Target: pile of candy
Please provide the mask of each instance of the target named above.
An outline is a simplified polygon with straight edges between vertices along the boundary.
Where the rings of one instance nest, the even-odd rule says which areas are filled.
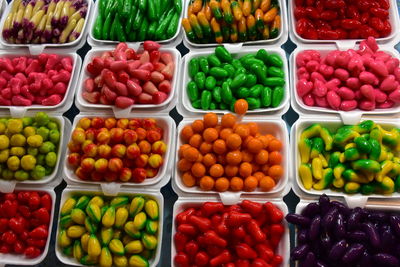
[[[6,194],[0,193],[0,253],[5,254],[23,254],[28,258],[35,258],[41,255],[46,245],[49,234],[49,225],[51,220],[52,200],[51,196],[47,192],[29,191],[14,191],[16,192]]]
[[[219,1],[215,0],[208,1],[200,0],[194,0],[189,3],[187,18],[182,20],[182,24],[190,41],[197,43],[204,43],[241,42],[272,39],[277,38],[280,32],[281,24],[280,8],[277,0],[259,0],[255,1],[247,0],[223,0]]]
[[[159,208],[156,201],[147,197],[137,196],[133,197],[127,196],[121,196],[110,198],[98,196],[92,196],[76,194],[66,200],[61,207],[58,237],[58,244],[66,256],[73,257],[80,263],[86,265],[97,265],[105,267],[120,266],[149,266],[148,262],[153,256],[158,244]]]
[[[106,105],[115,105],[120,108],[127,108],[136,103],[143,104],[161,104],[167,99],[171,89],[171,83],[175,69],[175,64],[172,55],[167,52],[159,52],[160,44],[150,41],[145,41],[143,46],[145,50],[140,53],[128,47],[126,43],[119,43],[115,50],[104,52],[100,57],[96,57],[87,66],[87,71],[91,77],[86,79],[84,83],[84,87],[83,98],[90,103],[96,104],[99,103]]]
[[[300,154],[301,163],[299,167],[299,175],[305,189],[323,190],[332,187],[337,190],[344,190],[344,192],[353,194],[359,192],[363,194],[379,193],[388,194],[400,189],[400,159],[397,154],[400,148],[400,130],[392,127],[388,130],[370,120],[366,120],[357,125],[348,125],[338,128],[333,134],[326,128],[319,124],[313,124],[307,128],[302,132],[298,143],[298,147]]]
[[[34,118],[28,117],[20,119],[13,118],[7,119],[0,119],[0,168],[1,172],[0,179],[10,180],[14,179],[22,181],[29,179],[39,180],[46,176],[52,174],[56,165],[59,151],[60,133],[58,122],[48,117],[47,113],[38,112]]]
[[[55,43],[60,44],[72,42],[78,39],[85,24],[85,19],[88,7],[88,3],[84,0],[14,0],[10,11],[5,21],[2,34],[5,40],[10,43],[21,44],[34,44]]]
[[[284,259],[277,252],[278,246],[285,231],[285,228],[282,223],[284,214],[279,208],[270,202],[261,203],[244,200],[241,204],[230,206],[225,206],[221,203],[217,202],[206,202],[199,207],[186,209],[176,216],[175,221],[176,233],[174,237],[175,247],[177,253],[174,260],[177,267],[195,266],[269,266],[276,267],[280,266]]]
[[[295,0],[294,16],[297,21],[295,30],[302,38],[309,39],[327,40],[346,39],[356,39],[372,37],[379,38],[386,37],[392,33],[392,26],[389,20],[389,11],[390,5],[388,0],[369,1],[337,0],[313,1]]]
[[[127,42],[150,40],[165,40],[173,37],[178,29],[179,19],[182,9],[182,0],[165,0],[125,1],[99,0],[98,15],[93,27],[93,34],[94,38],[104,40],[117,40],[121,42]]]
[[[54,54],[41,54],[37,56],[6,57],[0,58],[0,105],[7,106],[29,106],[36,104],[47,106],[54,106],[60,103],[63,99],[67,91],[73,69],[73,62],[71,57],[64,57]]]
[[[248,54],[238,59],[234,59],[232,55],[223,46],[219,46],[215,49],[215,53],[205,57],[194,58],[190,60],[188,72],[189,76],[192,80],[187,85],[187,93],[193,107],[197,109],[208,110],[229,110],[234,111],[239,114],[244,114],[249,109],[251,110],[263,108],[276,108],[282,103],[284,96],[285,74],[283,70],[283,62],[281,57],[277,54],[269,54],[263,49],[258,50],[257,54]]]
[[[68,161],[69,165],[75,169],[75,173],[77,177],[83,180],[102,181],[104,180],[110,182],[118,180],[122,182],[130,182],[141,183],[147,178],[152,178],[156,176],[163,163],[163,156],[167,149],[167,146],[163,140],[163,129],[158,126],[156,119],[126,119],[104,118],[96,117],[94,118],[82,118],[77,125],[71,135],[71,140],[68,145],[69,150]]]
[[[299,261],[300,266],[367,266],[399,266],[400,262],[398,250],[398,245],[400,241],[400,216],[396,214],[392,213],[359,208],[359,207],[352,209],[337,201],[331,201],[326,195],[322,195],[317,202],[310,203],[302,210],[301,214],[289,214],[285,217],[287,221],[297,226],[297,242],[296,246],[291,253],[291,259],[295,261]]]
[[[259,186],[262,191],[271,191],[279,181],[283,174],[282,157],[281,151],[283,146],[280,140],[269,134],[263,135],[259,130],[259,125],[253,122],[247,123],[237,123],[234,115],[228,113],[223,116],[219,125],[217,115],[213,113],[207,113],[202,120],[196,120],[191,124],[186,126],[182,129],[180,134],[183,145],[179,148],[179,160],[177,168],[182,173],[182,181],[185,186],[192,187],[198,185],[204,191],[215,190],[222,192],[229,190],[236,191],[255,191]]]
[[[359,50],[350,49],[345,51],[336,50],[330,51],[324,58],[319,51],[310,50],[306,50],[298,54],[296,58],[297,73],[298,79],[296,87],[298,95],[307,106],[316,106],[338,110],[349,111],[357,108],[369,111],[376,108],[385,109],[393,107],[396,104],[400,103],[400,75],[399,60],[388,53],[382,51],[378,51],[378,46],[375,39],[371,37],[366,40],[361,42]]]

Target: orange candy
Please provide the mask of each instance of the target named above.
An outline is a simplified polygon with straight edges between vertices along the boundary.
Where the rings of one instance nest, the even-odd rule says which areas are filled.
[[[243,124],[242,124],[235,126],[234,132],[240,136],[240,137],[245,138],[250,135],[250,130],[248,126]]]
[[[247,125],[250,131],[250,135],[255,136],[259,133],[259,128],[257,123],[253,122],[249,122],[248,124],[247,122]]]
[[[221,130],[219,134],[219,137],[224,140],[226,141],[229,135],[233,133],[233,130],[230,128],[225,128]]]
[[[204,122],[201,120],[195,120],[192,124],[192,128],[195,133],[202,133],[204,129]]]
[[[239,173],[241,176],[241,177],[245,178],[251,175],[252,173],[252,166],[251,164],[247,162],[243,162],[243,164],[242,162],[239,168]]]
[[[260,152],[263,147],[263,143],[258,139],[256,138],[252,138],[247,144],[247,148],[249,151],[249,152],[254,154]]]
[[[275,181],[279,180],[282,177],[283,173],[283,169],[281,165],[274,165],[270,167],[268,171],[268,175],[272,177]]]
[[[221,177],[224,173],[224,169],[222,165],[220,164],[215,164],[211,166],[209,172],[212,177],[216,178]]]
[[[225,175],[228,177],[232,177],[237,175],[239,168],[237,166],[227,165],[225,167]]]
[[[218,118],[216,114],[214,113],[208,113],[203,116],[204,126],[205,128],[216,127],[218,123]]]
[[[226,141],[228,148],[234,150],[234,149],[238,149],[241,145],[242,144],[242,140],[240,136],[241,135],[235,134],[231,134],[227,137]]]
[[[233,191],[241,191],[243,189],[244,183],[243,179],[242,179],[238,177],[233,177],[230,182],[230,189]]]
[[[178,166],[179,171],[186,172],[190,170],[192,166],[192,162],[188,161],[188,160],[184,158],[180,160],[179,159]]]
[[[202,136],[199,134],[194,134],[189,140],[189,144],[194,147],[197,148],[201,147],[200,146],[203,141]]]
[[[192,174],[196,177],[199,178],[204,176],[206,172],[206,168],[205,167],[202,163],[197,162],[192,165],[191,170]]]
[[[231,165],[238,165],[242,160],[242,154],[239,150],[235,150],[227,153],[226,158],[227,163]]]
[[[189,125],[187,126],[185,126],[181,131],[181,137],[186,141],[187,141],[193,136],[194,132],[191,126]]]
[[[228,179],[224,177],[220,177],[222,178],[218,178],[215,182],[215,189],[219,192],[224,192],[228,190],[230,185],[230,183]]]
[[[269,164],[273,165],[277,165],[281,164],[282,160],[282,156],[280,152],[276,151],[274,151],[269,154]]]
[[[267,163],[269,159],[269,155],[268,151],[267,151],[263,149],[261,150],[256,154],[255,159],[256,163],[262,165]]]
[[[234,109],[235,113],[240,114],[238,115],[243,115],[247,112],[248,108],[248,103],[247,101],[243,99],[240,99],[236,101],[234,105]]]
[[[225,141],[221,139],[216,140],[213,144],[213,150],[215,153],[220,155],[226,153],[227,150]]]
[[[182,176],[182,180],[185,186],[192,187],[196,184],[196,180],[192,175],[190,172],[185,172]]]
[[[268,176],[264,176],[259,182],[259,185],[261,190],[267,192],[267,191],[271,191],[275,186],[275,180]]]
[[[229,113],[223,115],[221,121],[221,126],[225,128],[233,128],[236,123],[236,118],[233,114]]]
[[[199,152],[196,148],[192,147],[189,147],[183,151],[183,157],[187,160],[191,162],[195,162],[198,158],[200,153]]]
[[[202,143],[199,148],[200,153],[204,154],[203,155],[208,153],[212,151],[212,147],[213,147],[211,143],[203,142]]]
[[[282,145],[281,141],[277,140],[279,139],[275,139],[271,141],[270,142],[268,146],[268,149],[270,152],[275,151],[280,151],[282,149]]]
[[[215,155],[211,153],[207,153],[204,157],[203,155],[203,163],[206,167],[210,167],[215,164],[216,164],[217,159]]]
[[[244,181],[244,190],[249,192],[253,191],[257,188],[258,184],[258,179],[253,176],[248,176]]]
[[[214,128],[208,128],[204,130],[203,134],[203,138],[205,141],[210,143],[216,140],[217,140],[219,135],[217,130]]]
[[[213,189],[215,183],[214,179],[209,176],[204,176],[200,179],[199,184],[200,188],[205,191],[209,191]]]

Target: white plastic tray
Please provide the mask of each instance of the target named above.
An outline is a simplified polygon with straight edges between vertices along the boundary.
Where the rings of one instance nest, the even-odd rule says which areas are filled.
[[[98,4],[99,5],[97,0],[94,4],[94,8],[93,13],[90,18],[90,20],[88,32],[88,39],[87,37],[88,42],[92,47],[117,44],[120,42],[118,41],[106,40],[96,39],[93,35],[93,27],[98,16],[99,10]],[[165,40],[155,41],[161,44],[163,44],[163,47],[174,47],[181,42],[181,32],[182,30],[181,23],[184,13],[185,15],[183,7],[179,18],[178,26],[176,32],[173,37],[170,38]],[[126,42],[129,43],[133,43],[142,44],[143,42],[144,41],[139,41],[137,42]],[[180,1],[184,1],[186,0],[182,0]]]
[[[285,51],[280,48],[272,47],[274,48],[258,47],[243,47],[239,50],[235,48],[224,45],[230,53],[234,54],[235,58],[239,58],[245,55],[252,53],[256,53],[260,49],[265,49],[268,53],[273,54],[279,55],[282,59],[283,63],[283,71],[285,74],[284,97],[281,103],[278,107],[274,108],[262,108],[254,110],[248,110],[247,114],[266,113],[280,113],[284,110],[289,106],[290,96],[289,76],[288,63],[287,63]],[[180,91],[180,97],[181,101],[179,101],[178,106],[183,106],[181,108],[190,113],[203,113],[214,112],[220,114],[230,112],[227,110],[207,110],[197,109],[193,107],[188,96],[187,91],[187,84],[192,80],[189,76],[188,69],[189,63],[192,58],[197,58],[203,56],[207,56],[213,54],[215,49],[213,48],[206,48],[199,50],[193,50],[183,57],[182,72],[182,79]]]
[[[313,114],[320,114],[339,115],[342,119],[344,123],[349,124],[357,124],[360,120],[362,115],[383,115],[398,114],[400,111],[400,106],[398,104],[391,108],[387,109],[377,109],[370,111],[361,110],[357,108],[357,109],[351,111],[347,111],[335,110],[328,108],[313,106],[313,107],[305,105],[302,99],[298,95],[296,87],[298,79],[297,74],[296,58],[298,54],[306,50],[315,50],[321,53],[321,56],[325,56],[331,51],[337,49],[335,45],[331,44],[324,44],[323,46],[315,44],[316,45],[303,45],[299,48],[296,48],[291,55],[289,60],[290,64],[290,76],[291,84],[290,89],[292,97],[291,100],[291,105],[294,110],[298,113],[302,115]],[[384,51],[390,54],[395,58],[399,58],[400,56],[399,52],[392,47],[380,45],[380,51]],[[354,45],[354,46],[350,48],[358,48],[358,45]]]
[[[29,106],[0,106],[0,109],[6,110],[10,111],[12,117],[23,117],[28,110],[42,111],[49,112],[58,112],[62,113],[68,110],[72,105],[72,99],[74,95],[77,82],[79,75],[81,69],[82,61],[79,55],[75,53],[64,50],[49,49],[45,49],[42,53],[51,54],[56,54],[62,57],[70,57],[73,62],[73,68],[70,80],[68,84],[67,90],[62,101],[58,104],[54,106],[45,106],[36,104]],[[32,56],[29,50],[22,48],[18,49],[12,50],[0,50],[0,58],[14,58],[20,56]]]
[[[81,111],[85,110],[89,111],[100,110],[112,110],[117,117],[122,117],[126,116],[133,110],[140,112],[153,112],[156,110],[165,112],[165,108],[169,110],[170,106],[169,104],[175,104],[171,102],[176,101],[176,93],[178,85],[178,80],[180,65],[181,56],[179,51],[174,48],[160,48],[160,52],[169,52],[173,57],[175,65],[174,74],[173,78],[171,82],[171,91],[168,96],[168,97],[163,103],[158,105],[154,104],[134,104],[133,106],[123,109],[118,108],[114,105],[93,104],[86,101],[82,96],[84,88],[84,81],[90,76],[87,70],[87,65],[92,61],[94,57],[99,56],[104,52],[113,50],[116,46],[112,46],[104,47],[91,49],[85,57],[82,70],[77,87],[76,97],[75,102],[77,106]],[[137,43],[136,46],[129,44],[129,48],[130,47],[137,50],[139,46]]]
[[[329,117],[319,118],[316,116],[312,117],[304,117],[295,122],[291,130],[291,142],[292,162],[291,175],[293,180],[292,183],[294,192],[303,199],[316,198],[322,194],[326,194],[330,197],[335,197],[344,199],[350,206],[364,206],[366,202],[372,199],[382,201],[388,201],[389,199],[398,200],[400,198],[400,194],[396,192],[390,195],[375,194],[367,195],[362,195],[361,193],[353,194],[347,194],[341,191],[335,191],[329,188],[328,189],[320,190],[311,189],[309,190],[305,189],[298,173],[298,168],[300,165],[300,157],[298,149],[298,143],[301,134],[305,128],[315,123],[319,123],[330,131],[335,130],[344,125],[339,118]],[[385,128],[394,127],[400,127],[400,124],[398,120],[388,119],[373,117],[364,117],[362,121],[370,119]]]
[[[153,199],[158,202],[159,210],[159,226],[157,238],[158,242],[155,254],[153,258],[149,262],[149,266],[154,267],[158,264],[160,257],[163,238],[163,234],[164,202],[163,195],[159,192],[144,190],[142,189],[138,190],[126,189],[120,191],[118,195],[124,196],[122,195],[132,196],[139,195],[147,197]],[[58,221],[56,234],[55,251],[57,257],[62,263],[75,266],[85,266],[78,262],[72,257],[64,255],[58,243],[58,236],[60,228],[59,223],[60,215],[60,211],[62,206],[69,197],[76,194],[89,194],[94,195],[105,196],[94,188],[88,187],[81,187],[67,186],[67,188],[62,192],[59,212],[57,217]]]
[[[191,207],[200,207],[204,202],[211,201],[219,201],[218,198],[214,198],[200,199],[179,199],[175,202],[173,210],[173,214],[171,246],[171,266],[175,266],[174,259],[176,255],[176,251],[174,239],[174,235],[176,234],[176,227],[177,227],[175,219],[178,214],[183,211]],[[276,252],[279,256],[280,254],[283,258],[283,263],[279,266],[289,266],[290,248],[290,235],[288,225],[285,219],[282,222],[285,230]],[[259,199],[245,198],[245,199],[261,203],[264,203],[268,201],[272,202],[275,205],[286,215],[288,214],[288,209],[286,204],[281,200],[277,200]],[[243,198],[239,200],[244,200]]]
[[[49,227],[48,230],[49,234],[47,238],[46,244],[43,251],[40,256],[33,259],[30,259],[22,255],[12,254],[4,254],[0,253],[1,263],[0,265],[3,266],[6,264],[10,264],[19,266],[28,265],[35,266],[42,262],[46,257],[49,249],[50,241],[52,237],[52,228],[54,219],[56,199],[56,195],[54,191],[48,188],[40,188],[28,186],[19,186],[14,189],[17,191],[39,191],[48,193],[51,197],[52,201],[52,205],[51,210]]]
[[[295,5],[294,1],[288,1],[289,3],[288,9],[289,15],[289,22],[291,29],[293,29],[290,33],[290,37],[293,42],[297,44],[318,43],[335,43],[339,47],[352,47],[357,42],[362,41],[362,39],[358,39],[326,40],[314,40],[302,38],[296,31],[296,20],[294,16],[294,11]],[[392,27],[392,31],[390,35],[386,37],[377,39],[378,43],[391,43],[396,36],[398,36],[398,29],[400,25],[398,10],[397,5],[397,0],[389,0],[390,4],[389,15],[389,20]]]
[[[286,0],[278,0],[279,5],[280,9],[281,23],[281,29],[279,34],[276,38],[265,40],[248,41],[240,43],[222,43],[225,47],[230,46],[235,47],[240,49],[244,45],[260,45],[267,46],[271,45],[271,47],[275,47],[283,45],[288,39],[289,32],[288,25],[287,11],[286,4]],[[183,37],[183,41],[186,47],[190,48],[194,48],[215,47],[221,44],[215,43],[209,43],[203,44],[195,43],[189,40],[184,30],[182,31]],[[187,18],[188,9],[190,1],[185,1],[184,8],[184,17],[182,18]],[[288,1],[291,2],[291,0]]]
[[[257,123],[262,134],[271,134],[282,141],[283,147],[281,153],[283,157],[282,165],[284,169],[284,173],[282,177],[275,187],[271,191],[265,192],[261,191],[258,187],[254,192],[247,192],[243,191],[237,192],[230,191],[222,192],[218,192],[214,190],[210,191],[203,191],[198,186],[190,187],[185,186],[182,181],[181,174],[176,166],[176,165],[179,160],[179,156],[177,152],[182,144],[183,144],[179,134],[184,126],[191,124],[196,119],[201,119],[201,117],[184,119],[178,126],[177,135],[176,150],[174,165],[175,170],[173,184],[174,190],[190,196],[197,195],[203,195],[207,196],[218,195],[225,204],[232,204],[237,203],[241,196],[248,196],[252,195],[268,197],[272,197],[283,194],[287,187],[289,178],[289,168],[290,164],[289,147],[290,149],[288,131],[285,123],[282,119],[276,118],[261,118],[258,116],[246,116],[242,118],[241,122],[245,123],[250,122],[255,122]]]
[[[144,182],[140,183],[118,182],[98,182],[87,180],[81,180],[75,175],[74,170],[68,163],[67,156],[68,158],[69,149],[67,149],[66,156],[63,162],[64,168],[64,176],[68,182],[75,184],[79,184],[83,187],[95,184],[100,185],[104,193],[110,195],[114,195],[120,191],[125,186],[138,188],[151,187],[161,188],[163,186],[169,181],[172,170],[173,159],[175,144],[176,126],[174,120],[168,116],[155,116],[151,114],[139,114],[141,115],[132,114],[125,118],[152,118],[156,119],[158,125],[163,128],[164,131],[162,140],[167,144],[167,150],[163,157],[163,163],[158,173],[155,177],[146,179]],[[92,118],[97,117],[113,117],[112,114],[101,113],[97,114],[93,113],[89,114],[81,113],[80,115],[76,116],[72,127],[67,135],[67,140],[71,140],[71,135],[80,119],[84,117]]]
[[[71,124],[69,120],[60,115],[49,114],[49,117],[55,120],[59,124],[60,140],[58,147],[57,154],[57,162],[52,173],[49,175],[44,177],[40,180],[27,180],[23,181],[13,180],[6,180],[0,179],[0,192],[12,192],[17,185],[25,185],[29,186],[42,185],[48,185],[57,179],[58,181],[56,185],[58,185],[61,175],[63,167],[61,163],[61,158],[65,158],[65,145],[63,145],[67,143],[67,134],[69,127],[70,129]],[[35,115],[35,113],[30,112],[26,115],[30,117]],[[10,117],[6,116],[0,115],[2,117]]]
[[[81,33],[75,41],[67,43],[61,44],[55,44],[51,43],[45,44],[13,44],[9,43],[4,39],[2,34],[0,34],[0,44],[5,47],[12,48],[18,48],[25,47],[29,48],[30,52],[35,55],[40,54],[46,47],[57,48],[68,48],[75,51],[82,47],[86,41],[86,39],[88,20],[91,16],[91,12],[93,1],[91,0],[86,0],[88,3],[88,7],[84,25]],[[6,8],[5,12],[3,14],[2,18],[0,22],[0,27],[2,33],[5,21],[13,5],[13,0]]]

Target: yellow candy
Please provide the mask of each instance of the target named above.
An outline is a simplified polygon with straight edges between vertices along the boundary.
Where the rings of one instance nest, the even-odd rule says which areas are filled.
[[[143,245],[141,241],[139,240],[134,240],[125,245],[125,249],[126,253],[133,254],[137,254],[142,252],[143,250]]]
[[[94,257],[95,257],[99,256],[101,252],[101,248],[100,243],[96,236],[97,235],[91,234],[88,243],[88,252],[89,256]]]
[[[111,267],[113,262],[112,256],[109,249],[107,247],[103,247],[101,251],[100,257],[99,259],[99,263],[101,267]]]
[[[68,237],[73,238],[78,238],[82,236],[86,231],[86,228],[84,226],[76,225],[72,225],[74,226],[70,226],[67,230],[67,233]]]

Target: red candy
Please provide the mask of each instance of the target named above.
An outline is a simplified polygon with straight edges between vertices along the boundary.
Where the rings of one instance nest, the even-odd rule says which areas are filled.
[[[95,57],[92,62],[88,64],[87,70],[92,76],[84,81],[84,91],[82,95],[85,100],[91,103],[96,104],[115,105],[120,108],[127,108],[135,104],[161,104],[167,99],[171,89],[171,82],[174,74],[175,66],[171,53],[160,52],[160,45],[152,41],[144,41],[144,52],[138,53],[129,47],[124,43],[120,43],[114,51],[104,53],[99,57]]]
[[[0,253],[24,254],[27,258],[36,258],[42,253],[46,244],[49,233],[49,227],[52,202],[50,195],[46,193],[30,191],[21,191],[14,193],[0,194]]]
[[[174,259],[175,264],[179,267],[188,266],[233,266],[280,266],[283,260],[281,256],[275,254],[285,230],[282,221],[284,216],[282,211],[272,203],[268,202],[264,204],[253,202],[245,199],[240,205],[225,206],[221,203],[215,202],[207,202],[197,209],[190,208],[183,211],[176,216],[176,233],[174,237],[175,248],[177,253]]]
[[[337,110],[350,111],[357,108],[369,111],[378,108],[383,109],[392,107],[396,104],[400,103],[400,75],[399,60],[382,51],[378,51],[378,47],[374,38],[371,37],[366,40],[361,42],[359,50],[350,49],[346,51],[340,51],[338,50],[330,51],[324,58],[315,50],[308,50],[300,52],[296,58],[297,73],[298,79],[296,86],[296,90],[298,95],[307,106],[317,106]]]
[[[16,106],[29,106],[36,104],[47,106],[54,106],[60,103],[63,99],[67,90],[73,67],[73,63],[71,57],[61,57],[55,54],[41,54],[37,57],[27,57],[23,56],[10,59],[8,58],[0,58],[0,105],[7,106],[13,105]]]
[[[372,37],[379,38],[387,37],[393,31],[389,19],[389,11],[390,6],[388,0],[375,1],[375,0],[322,0],[313,1],[295,1],[294,11],[294,16],[296,20],[296,31],[302,38],[309,39],[327,40],[346,39],[356,39]]]

